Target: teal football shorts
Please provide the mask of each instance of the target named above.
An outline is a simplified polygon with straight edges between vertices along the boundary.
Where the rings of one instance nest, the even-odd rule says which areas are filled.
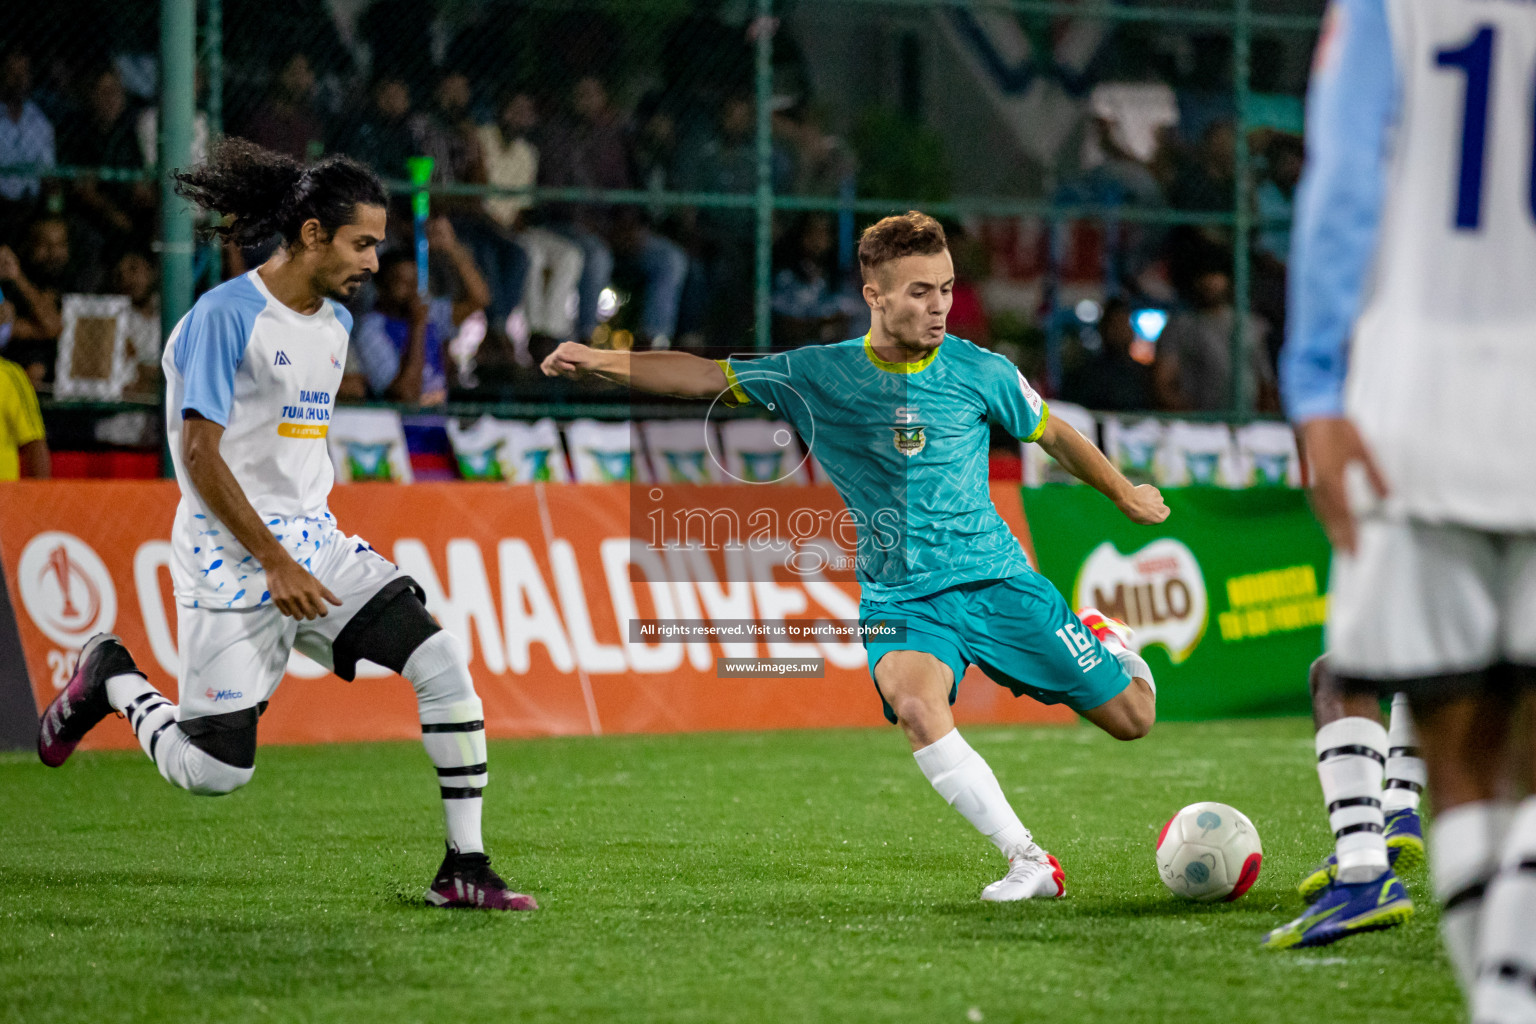
[[[1097,707],[1119,694],[1131,680],[1118,661],[1080,621],[1053,585],[1041,575],[1032,571],[1002,579],[968,582],[917,598],[861,599],[860,622],[867,627],[883,622],[892,627],[905,626],[905,639],[864,638],[871,679],[882,656],[894,650],[914,650],[931,654],[952,669],[954,682],[948,698],[952,705],[957,697],[959,682],[970,664],[977,664],[989,678],[1019,696],[1027,695],[1045,704],[1065,704],[1077,712]],[[895,725],[897,716],[881,696],[885,717]]]

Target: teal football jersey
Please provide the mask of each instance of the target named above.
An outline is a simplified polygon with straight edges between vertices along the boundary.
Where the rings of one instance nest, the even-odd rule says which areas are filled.
[[[993,505],[988,486],[989,418],[1023,441],[1038,440],[1049,416],[1045,404],[1007,358],[950,335],[920,362],[890,363],[878,357],[866,337],[830,345],[812,346],[763,357],[734,357],[720,362],[730,384],[729,404],[755,403],[794,426],[842,497],[858,528],[857,575],[868,598],[918,597],[969,581],[1007,578],[1029,569],[1020,545]]]

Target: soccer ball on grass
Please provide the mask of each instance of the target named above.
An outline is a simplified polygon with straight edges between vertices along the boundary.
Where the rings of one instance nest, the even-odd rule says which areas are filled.
[[[1156,856],[1159,875],[1166,886],[1177,895],[1200,902],[1233,901],[1245,894],[1257,879],[1262,863],[1262,851],[1258,834],[1250,820],[1235,808],[1217,802],[1201,802],[1187,806],[1174,815],[1163,828],[1157,840]]]

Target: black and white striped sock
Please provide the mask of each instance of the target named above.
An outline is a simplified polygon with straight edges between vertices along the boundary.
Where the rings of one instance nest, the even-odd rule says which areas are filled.
[[[1477,801],[1442,810],[1434,818],[1428,840],[1432,888],[1442,907],[1440,922],[1442,938],[1463,989],[1470,994],[1476,980],[1479,955],[1479,936],[1488,888],[1498,868],[1500,847],[1509,824],[1510,804],[1494,801]]]
[[[435,768],[443,801],[448,842],[461,853],[484,852],[481,829],[483,794],[488,778],[485,732],[482,704],[474,692],[465,657],[450,634],[439,631],[413,652],[401,672],[417,691],[424,746]]]
[[[1382,797],[1384,814],[1388,815],[1403,809],[1417,810],[1426,779],[1426,765],[1419,755],[1417,734],[1411,715],[1406,694],[1398,693],[1393,697],[1388,733],[1388,753],[1385,772],[1386,784]]]
[[[1536,920],[1536,796],[1530,796],[1521,801],[1503,845],[1498,870],[1489,885],[1481,917],[1478,946],[1478,974],[1472,1002],[1473,1020],[1495,1022],[1536,1020],[1536,932],[1531,923]]]
[[[1336,842],[1339,881],[1348,884],[1372,881],[1388,869],[1381,795],[1387,744],[1386,730],[1378,723],[1362,717],[1346,717],[1324,725],[1316,734],[1318,773]]]
[[[167,734],[174,731],[177,707],[140,674],[123,674],[109,679],[106,685],[109,703],[125,716],[144,750],[152,761],[156,760],[156,753]]]

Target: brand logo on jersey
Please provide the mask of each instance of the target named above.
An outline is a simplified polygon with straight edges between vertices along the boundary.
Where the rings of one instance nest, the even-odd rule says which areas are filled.
[[[1043,406],[1043,401],[1036,391],[1032,388],[1022,373],[1018,370],[1017,374],[1019,386],[1026,402],[1036,416],[1041,414]]]
[[[336,357],[333,353],[330,357],[331,366],[336,369],[342,369],[343,365]]]
[[[1175,665],[1186,659],[1202,638],[1208,619],[1208,597],[1201,569],[1191,550],[1180,541],[1164,537],[1128,555],[1122,555],[1112,543],[1104,542],[1090,552],[1079,571],[1073,594],[1073,607],[1092,606],[1132,627],[1136,632],[1134,643],[1138,649],[1154,644],[1163,644]]]
[[[216,690],[212,688],[208,688],[205,692],[205,697],[211,701],[219,701],[239,699],[243,697],[243,691],[235,690]]]
[[[110,631],[115,623],[117,600],[113,579],[99,556],[88,544],[72,534],[50,530],[35,536],[22,548],[17,573],[22,604],[40,631],[55,643],[68,648],[79,648],[93,633]]]
[[[282,350],[278,350],[274,362],[274,366],[288,366],[292,365],[288,356]]]

